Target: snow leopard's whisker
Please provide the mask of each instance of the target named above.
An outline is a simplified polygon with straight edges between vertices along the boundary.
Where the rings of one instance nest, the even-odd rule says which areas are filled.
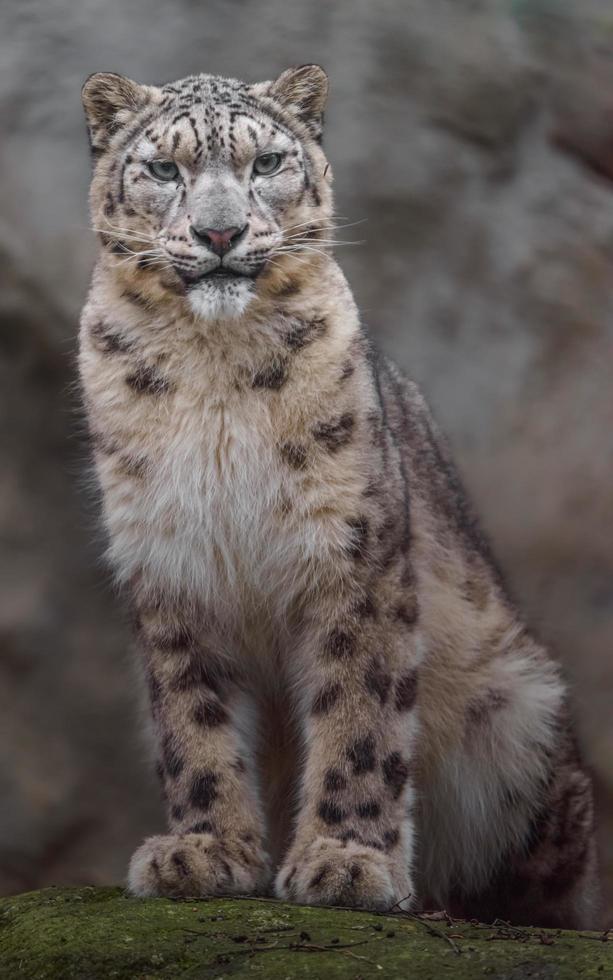
[[[302,238],[306,240],[320,240],[320,238],[313,236],[327,235],[329,236],[335,233],[336,229],[328,227],[328,228],[323,227],[321,228],[317,228],[310,232],[305,231],[304,229],[285,236],[284,240],[290,240],[298,238]]]
[[[291,254],[308,252],[314,254],[322,255],[322,256],[327,254],[327,246],[317,247],[311,243],[303,243],[292,245],[282,246],[277,250],[278,254]]]
[[[104,227],[93,226],[94,230],[110,233],[130,234],[139,236],[153,241],[157,237],[131,227],[125,227],[109,223],[102,226]]]
[[[114,240],[122,241],[126,240],[148,244],[154,244],[156,240],[152,238],[146,238],[131,232],[120,232],[102,228],[92,227],[92,230],[97,233],[102,234]]]
[[[115,224],[111,222],[107,222],[105,230],[109,230],[120,233],[126,233],[139,235],[152,241],[155,240],[156,236],[150,234],[133,228],[134,227],[126,227]]]
[[[326,222],[329,223],[333,223],[338,220],[345,221],[349,220],[348,216],[337,215],[319,216],[315,215],[303,221],[295,223],[287,227],[288,229],[295,228],[310,224]]]
[[[173,268],[171,264],[165,261],[161,258],[152,257],[148,259],[144,260],[140,263],[140,267],[149,269],[153,268],[157,268],[161,270],[170,270]]]
[[[305,239],[300,236],[290,236],[290,238],[286,239],[286,243],[291,244],[311,244],[329,246],[360,245],[365,243],[364,240],[350,241],[335,239],[309,238]]]
[[[150,254],[154,254],[152,249],[147,249],[140,250],[129,247],[131,246],[122,242],[118,241],[118,244],[121,244],[124,252],[130,255],[130,256],[143,257]],[[156,252],[155,254],[160,254]]]
[[[309,259],[308,261],[307,257],[293,254],[292,259],[299,264],[304,265],[308,264]],[[282,271],[287,271],[284,265],[279,262],[275,262],[272,256],[267,260],[267,264],[271,264],[278,268]],[[274,256],[278,253],[273,253]]]
[[[297,259],[299,259],[302,255],[303,261],[306,261],[306,253],[321,255],[327,254],[323,250],[310,247],[306,247],[290,246],[288,247],[280,247],[275,252],[276,255],[290,255]]]
[[[303,227],[306,225],[324,222],[325,221],[329,223],[332,219],[328,217],[324,216],[319,217],[315,216],[310,217],[310,218],[300,222],[297,222],[289,226],[286,230],[291,230],[296,228]]]
[[[160,265],[165,268],[173,268],[168,261],[161,253],[155,251],[145,250],[138,252],[127,249],[128,254],[122,259],[118,261],[117,265],[124,265],[136,258],[142,267],[150,267],[155,264]]]
[[[313,219],[290,226],[285,230],[287,233],[295,231],[306,226],[316,227],[317,231],[335,231],[355,226],[366,222],[368,218],[364,218],[354,221],[348,221],[341,224],[328,220],[327,224],[323,225],[317,225],[317,219]]]

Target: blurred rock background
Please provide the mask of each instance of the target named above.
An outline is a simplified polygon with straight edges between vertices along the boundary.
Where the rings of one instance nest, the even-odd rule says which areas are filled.
[[[580,733],[597,784],[603,865],[613,911],[613,8],[609,0],[271,0],[129,0],[14,0],[2,7],[0,39],[0,406],[1,473],[0,478],[0,891],[15,892],[50,883],[119,881],[131,851],[143,835],[161,828],[161,812],[140,727],[141,709],[126,624],[103,567],[75,384],[75,333],[94,254],[86,207],[89,162],[78,90],[92,70],[114,70],[154,84],[202,70],[260,81],[295,63],[321,61],[332,79],[326,146],[336,174],[338,214],[360,223],[345,234],[365,243],[338,253],[376,340],[421,384],[452,442],[463,474],[527,618],[562,660],[573,682]]]

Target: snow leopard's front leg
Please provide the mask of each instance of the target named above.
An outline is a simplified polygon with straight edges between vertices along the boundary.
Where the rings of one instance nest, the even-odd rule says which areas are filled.
[[[160,753],[158,768],[168,806],[169,834],[148,838],[133,855],[129,871],[129,890],[140,896],[189,896],[253,892],[264,888],[269,878],[268,859],[263,846],[263,821],[253,779],[253,760],[245,743],[244,720],[247,714],[238,679],[215,651],[208,650],[188,621],[178,610],[158,605],[140,611],[139,633],[146,666],[152,710]]]
[[[415,640],[405,621],[373,600],[355,597],[340,614],[336,603],[322,604],[318,623],[295,657],[300,666],[301,705],[306,751],[299,810],[294,839],[276,879],[277,896],[300,903],[341,905],[385,909],[400,901],[408,905],[413,895],[411,872],[413,839],[412,780],[418,674]]]

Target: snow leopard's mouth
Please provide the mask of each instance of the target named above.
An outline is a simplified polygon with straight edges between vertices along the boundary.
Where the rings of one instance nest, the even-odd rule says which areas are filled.
[[[177,273],[188,289],[193,288],[205,282],[213,282],[221,284],[233,282],[246,279],[251,280],[255,279],[261,270],[241,271],[225,267],[219,266],[205,273],[199,273],[177,268]]]

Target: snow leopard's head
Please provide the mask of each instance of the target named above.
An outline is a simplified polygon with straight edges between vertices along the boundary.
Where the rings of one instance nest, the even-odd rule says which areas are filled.
[[[323,113],[327,92],[327,76],[319,66],[307,65],[285,71],[276,81],[254,84],[203,74],[159,87],[140,85],[118,74],[96,73],[86,81],[82,94],[95,164],[90,198],[93,224],[117,267],[128,267],[134,276],[159,282],[185,295],[194,313],[205,318],[240,316],[253,296],[306,263],[326,247],[332,210],[331,172],[321,147]]]

